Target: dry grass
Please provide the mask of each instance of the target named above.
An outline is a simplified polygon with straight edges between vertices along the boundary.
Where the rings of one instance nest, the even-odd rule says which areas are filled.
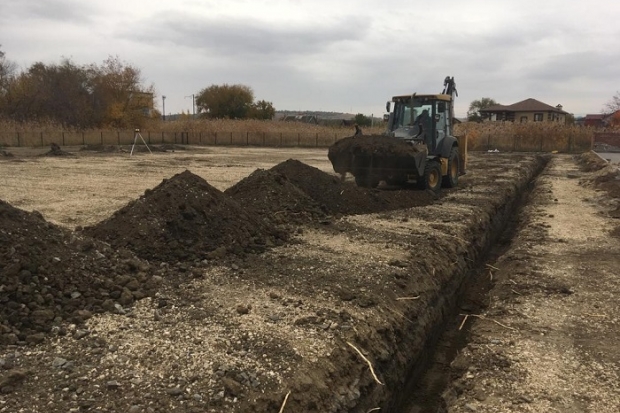
[[[208,145],[264,146],[281,146],[325,147],[340,139],[353,133],[353,127],[315,125],[293,122],[250,120],[195,120],[188,119],[165,122],[150,120],[140,133],[148,143],[159,144],[168,143]],[[582,152],[590,149],[593,141],[594,130],[590,128],[543,122],[532,123],[486,122],[457,124],[456,134],[467,134],[469,150],[531,151],[538,152]],[[19,146],[36,147],[47,146],[53,142],[63,146],[68,145],[123,145],[132,144],[134,137],[134,130],[78,130],[47,122],[30,122],[25,124],[6,121],[0,121],[0,146]],[[364,134],[381,134],[384,130],[384,124],[370,128],[364,128]]]
[[[457,125],[456,134],[468,134],[468,148],[473,151],[480,150],[519,151],[548,152],[555,151],[562,152],[581,152],[589,150],[593,144],[594,130],[590,128],[571,125],[564,125],[546,122],[526,123],[498,122],[487,122],[483,123],[466,123]]]
[[[325,126],[292,122],[251,120],[187,120],[163,122],[154,120],[148,122],[141,130],[142,136],[150,143],[175,143],[220,145],[305,146],[328,146],[336,140],[353,134],[353,127],[333,126]],[[79,130],[65,127],[57,124],[32,122],[23,124],[7,121],[0,121],[0,146],[47,146],[53,142],[62,145],[129,144],[133,142],[134,130],[99,129]],[[364,129],[365,134],[381,133],[385,130],[383,125]]]

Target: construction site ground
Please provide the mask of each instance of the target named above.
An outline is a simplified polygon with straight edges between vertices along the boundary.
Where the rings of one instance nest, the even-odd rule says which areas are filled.
[[[6,148],[0,160],[0,386],[0,412],[430,412],[617,412],[620,407],[620,334],[617,298],[620,291],[620,181],[617,170],[590,154],[584,156],[487,153],[470,153],[468,173],[456,189],[444,190],[440,196],[410,189],[362,190],[335,177],[324,149],[173,147],[150,154],[142,150],[133,156],[116,148],[64,148],[51,154],[42,149]]]

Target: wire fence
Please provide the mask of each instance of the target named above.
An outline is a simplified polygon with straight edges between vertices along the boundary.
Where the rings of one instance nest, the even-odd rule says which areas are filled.
[[[158,132],[140,131],[140,135],[147,144],[221,145],[238,146],[291,147],[327,147],[338,140],[351,135],[349,131],[331,134],[319,133],[267,132]],[[41,147],[48,146],[54,143],[61,146],[92,145],[128,145],[134,142],[141,144],[142,140],[137,136],[135,131],[127,130],[125,131],[94,131],[72,132],[0,132],[0,146],[13,147]]]
[[[142,138],[148,144],[175,144],[217,146],[302,147],[328,147],[338,140],[351,135],[349,131],[337,131],[333,133],[291,132],[158,132],[140,131],[141,140],[134,130],[114,131],[90,131],[74,132],[60,131],[54,132],[32,131],[22,131],[14,132],[0,131],[0,147],[45,147],[54,143],[61,146],[98,146],[121,145],[142,144]],[[482,133],[463,131],[468,137],[468,150],[473,151],[498,150],[504,152],[555,152],[580,153],[591,149],[594,143],[593,134],[566,133],[553,135],[538,133],[534,134],[514,133]]]

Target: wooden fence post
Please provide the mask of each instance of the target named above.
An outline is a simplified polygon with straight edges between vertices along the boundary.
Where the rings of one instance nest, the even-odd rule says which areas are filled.
[[[539,152],[542,152],[543,150],[543,137],[541,133],[540,141]]]

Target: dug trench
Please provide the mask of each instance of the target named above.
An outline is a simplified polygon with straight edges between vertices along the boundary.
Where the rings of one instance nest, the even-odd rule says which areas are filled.
[[[336,412],[399,411],[406,383],[428,368],[432,348],[454,309],[463,284],[483,261],[539,172],[545,167],[546,159],[535,155],[483,154],[472,157],[470,171],[457,190],[447,191],[439,198],[415,191],[371,191],[364,195],[347,186],[338,187],[337,179],[288,161],[268,173],[257,173],[252,177],[280,181],[278,191],[261,191],[261,200],[243,191],[241,183],[227,191],[228,198],[189,173],[163,183],[100,224],[72,234],[58,231],[38,216],[32,222],[49,233],[50,242],[64,236],[48,262],[25,271],[16,264],[34,243],[38,255],[47,255],[43,244],[33,241],[18,226],[4,237],[20,234],[20,247],[6,250],[18,278],[28,277],[30,288],[10,287],[23,298],[33,288],[32,280],[49,279],[55,261],[71,264],[70,257],[83,256],[67,249],[73,243],[89,256],[76,264],[84,271],[101,261],[101,288],[93,295],[84,284],[60,287],[72,301],[70,314],[59,310],[62,297],[50,297],[52,305],[45,313],[47,324],[35,320],[24,326],[11,318],[3,327],[5,341],[0,353],[4,369],[16,374],[3,376],[1,411],[17,411],[22,408],[44,411],[221,412]],[[262,212],[249,213],[230,200],[236,197],[245,205],[263,206]],[[30,220],[7,207],[6,219]],[[265,193],[278,198],[277,208],[264,200]],[[14,308],[29,314],[16,298],[10,295]],[[89,309],[76,308],[87,296]],[[233,230],[223,224],[241,223]],[[351,191],[350,203],[341,201]],[[201,240],[200,249],[188,247]],[[107,281],[111,268],[115,277]]]
[[[510,248],[513,238],[522,224],[522,208],[528,204],[531,192],[536,186],[536,182],[541,170],[537,170],[531,181],[526,185],[515,199],[505,205],[504,210],[497,215],[492,227],[493,232],[477,261],[472,263],[460,285],[455,278],[454,292],[445,301],[446,310],[442,321],[436,325],[428,337],[423,351],[407,373],[403,388],[390,399],[387,411],[409,413],[439,413],[447,411],[446,394],[450,394],[454,372],[451,367],[460,351],[467,345],[470,333],[470,325],[468,319],[484,315],[488,306],[489,294],[495,282],[494,276],[496,260]],[[550,158],[544,158],[543,169],[547,164]]]

